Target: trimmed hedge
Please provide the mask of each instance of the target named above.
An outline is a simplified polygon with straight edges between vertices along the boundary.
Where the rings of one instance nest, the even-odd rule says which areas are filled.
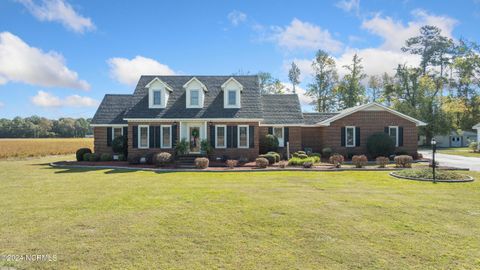
[[[395,144],[389,135],[385,133],[376,133],[367,138],[367,150],[369,155],[373,158],[375,158],[379,156],[387,156],[387,157],[393,154],[394,154],[395,148]]]
[[[91,149],[87,148],[81,148],[76,151],[76,160],[79,161],[84,161],[84,154],[89,153],[91,154],[92,153]],[[87,159],[86,161],[88,161]]]

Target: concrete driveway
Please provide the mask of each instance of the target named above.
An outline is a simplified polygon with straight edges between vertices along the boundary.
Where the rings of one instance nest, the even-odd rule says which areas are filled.
[[[466,157],[454,155],[442,154],[437,152],[435,156],[436,160],[441,164],[439,165],[447,166],[464,168],[468,168],[473,171],[480,171],[480,158],[470,157]],[[419,153],[420,153],[424,156],[423,157],[431,159],[432,157],[432,151],[430,150],[420,150]]]

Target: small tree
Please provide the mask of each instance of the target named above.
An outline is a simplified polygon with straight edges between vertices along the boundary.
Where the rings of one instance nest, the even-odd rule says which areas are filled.
[[[299,78],[300,74],[300,70],[298,67],[295,63],[296,62],[292,62],[291,65],[288,76],[289,76],[289,79],[293,86],[293,91],[294,95],[296,93],[295,86],[299,84],[300,82]]]
[[[279,144],[278,139],[277,137],[271,134],[268,134],[260,140],[260,149],[261,153],[273,152],[277,152]]]
[[[123,154],[126,156],[127,156],[128,148],[128,144],[127,137],[125,136],[118,136],[112,140],[112,149],[114,152],[115,153],[119,154]]]
[[[384,133],[376,133],[372,135],[367,139],[367,150],[369,155],[373,158],[375,158],[379,156],[385,156],[387,157],[393,154],[395,150],[395,144],[392,139],[388,134]]]

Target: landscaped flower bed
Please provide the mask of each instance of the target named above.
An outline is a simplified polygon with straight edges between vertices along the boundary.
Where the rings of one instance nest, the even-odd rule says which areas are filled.
[[[420,169],[410,169],[392,172],[389,174],[395,177],[413,180],[428,181],[433,181],[433,170],[429,168],[424,168]],[[441,182],[467,182],[475,180],[470,176],[461,174],[455,171],[447,170],[436,170],[436,181]]]

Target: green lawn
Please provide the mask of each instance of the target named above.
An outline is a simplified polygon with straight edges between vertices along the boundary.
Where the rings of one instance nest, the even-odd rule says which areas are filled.
[[[475,157],[480,158],[480,153],[476,153],[471,151],[468,147],[464,147],[460,148],[442,148],[438,149],[439,154],[440,153],[453,155],[457,155],[467,157]]]
[[[79,170],[53,169],[44,164],[55,158],[42,158],[19,161],[0,161],[0,254],[48,254],[57,256],[57,262],[15,263],[0,261],[0,265],[14,266],[19,268],[90,269],[102,268],[147,269],[213,269],[217,268],[236,269],[407,269],[480,269],[480,183],[435,184],[395,179],[388,176],[387,172],[306,172],[178,173],[133,172],[114,170]],[[478,173],[469,173],[479,178]]]

